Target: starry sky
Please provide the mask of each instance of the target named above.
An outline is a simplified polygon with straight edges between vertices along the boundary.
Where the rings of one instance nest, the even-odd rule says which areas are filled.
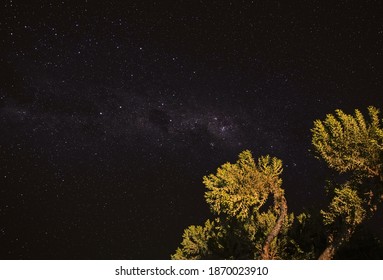
[[[202,177],[215,171],[218,166],[228,161],[233,162],[242,150],[250,149],[255,157],[267,154],[281,158],[284,164],[283,181],[290,210],[298,212],[311,207],[321,207],[325,204],[324,181],[329,174],[323,163],[315,159],[310,142],[310,130],[314,121],[339,108],[351,113],[356,108],[364,109],[370,105],[382,108],[383,71],[382,67],[383,27],[381,1],[336,1],[329,4],[318,1],[174,1],[168,4],[161,1],[29,1],[3,0],[0,7],[0,259],[168,259],[180,242],[183,229],[191,224],[201,224],[210,214],[203,197]]]

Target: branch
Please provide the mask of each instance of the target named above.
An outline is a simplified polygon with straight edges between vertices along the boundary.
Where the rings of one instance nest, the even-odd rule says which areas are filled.
[[[287,202],[283,194],[282,194],[279,199],[280,201],[279,205],[280,209],[280,215],[276,222],[275,226],[273,228],[270,233],[269,233],[263,246],[263,250],[261,255],[261,259],[266,260],[271,259],[270,252],[270,245],[272,241],[276,238],[280,231],[282,227],[284,221],[287,215],[287,210],[288,210],[287,206]]]

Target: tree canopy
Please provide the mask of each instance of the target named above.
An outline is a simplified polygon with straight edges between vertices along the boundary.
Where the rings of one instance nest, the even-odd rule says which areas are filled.
[[[378,109],[374,107],[368,107],[369,120],[367,121],[359,110],[355,110],[354,115],[349,115],[338,109],[334,114],[328,114],[324,121],[316,120],[314,124],[312,142],[319,158],[324,160],[328,166],[338,172],[347,175],[343,183],[333,189],[333,198],[327,210],[321,211],[328,230],[328,246],[319,258],[326,259],[331,259],[340,246],[349,241],[357,226],[375,211],[382,199],[383,189],[383,131]]]
[[[354,176],[364,177],[377,177],[382,181],[382,172],[383,130],[381,127],[381,121],[379,117],[379,110],[374,107],[369,107],[368,110],[370,121],[366,121],[360,110],[355,110],[355,115],[349,115],[338,109],[335,114],[327,114],[325,121],[317,120],[314,123],[312,142],[318,154],[325,160],[329,167],[341,173],[352,172]]]
[[[206,188],[205,199],[209,206],[214,218],[206,221],[203,226],[189,226],[184,232],[180,246],[172,256],[172,259],[305,259],[309,258],[332,259],[339,250],[350,240],[360,224],[372,215],[383,198],[383,132],[378,108],[368,107],[368,121],[358,109],[353,116],[336,109],[335,114],[328,114],[324,120],[315,120],[312,131],[312,143],[318,158],[324,160],[328,167],[345,176],[342,183],[332,181],[328,188],[331,200],[327,208],[317,213],[303,213],[297,216],[289,212],[282,183],[282,160],[269,156],[261,156],[256,162],[248,149],[242,152],[235,163],[226,163],[217,169],[216,173],[204,177],[203,182]],[[322,215],[322,222],[314,218]],[[322,240],[324,235],[327,240],[327,246]]]
[[[177,259],[269,259],[285,258],[287,249],[292,246],[296,246],[294,242],[288,238],[287,234],[292,225],[293,215],[289,214],[280,176],[282,172],[282,160],[268,156],[260,157],[257,162],[253,159],[251,152],[247,150],[241,153],[236,163],[226,163],[219,168],[216,173],[204,177],[203,181],[206,188],[205,199],[215,217],[213,221],[207,220],[204,226],[191,226],[185,230],[182,243],[172,258]]]

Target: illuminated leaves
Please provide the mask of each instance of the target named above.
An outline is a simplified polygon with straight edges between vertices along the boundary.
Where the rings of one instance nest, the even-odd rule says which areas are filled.
[[[324,218],[324,225],[333,225],[339,222],[343,226],[349,227],[353,229],[363,221],[366,215],[366,212],[363,206],[363,201],[358,195],[357,191],[346,185],[341,188],[336,188],[334,191],[335,195],[332,200],[329,206],[327,211],[321,211]]]
[[[334,114],[328,114],[324,121],[316,120],[314,124],[312,142],[318,155],[325,160],[329,167],[341,173],[349,174],[349,180],[341,186],[334,189],[334,196],[327,210],[321,212],[323,216],[323,221],[328,231],[328,245],[321,255],[320,259],[332,259],[336,252],[343,244],[349,240],[358,225],[365,221],[367,210],[376,211],[377,203],[382,198],[383,184],[383,131],[379,114],[379,110],[373,107],[368,108],[369,121],[367,121],[359,110],[355,110],[354,115],[349,115],[338,109]]]
[[[349,171],[356,172],[358,176],[367,177],[371,177],[381,175],[382,167],[383,137],[383,131],[381,127],[381,122],[379,118],[379,110],[373,107],[368,108],[370,120],[371,121],[367,122],[360,111],[356,109],[354,115],[345,114],[342,110],[336,110],[335,115],[331,114],[327,114],[325,121],[317,120],[314,123],[314,127],[312,130],[313,135],[312,142],[319,156],[325,160],[328,166],[341,173]]]
[[[261,207],[263,206],[271,193],[278,191],[283,194],[283,192],[280,188],[282,181],[279,176],[282,172],[282,162],[278,159],[267,156],[259,158],[257,165],[252,156],[250,151],[244,151],[239,155],[239,159],[235,164],[227,163],[218,169],[216,175],[212,174],[204,177],[203,181],[208,191],[205,194],[206,200],[214,214],[224,214],[241,219],[246,219]]]
[[[206,188],[205,198],[212,212],[216,217],[213,222],[207,221],[204,226],[191,226],[185,230],[181,246],[171,258],[176,259],[196,259],[219,258],[236,259],[285,258],[284,247],[288,242],[287,233],[293,220],[293,215],[287,216],[287,205],[284,195],[284,191],[281,187],[282,181],[280,177],[282,170],[282,160],[268,156],[261,157],[255,162],[250,151],[246,150],[241,153],[236,163],[226,163],[217,169],[216,174],[211,174],[202,178]]]

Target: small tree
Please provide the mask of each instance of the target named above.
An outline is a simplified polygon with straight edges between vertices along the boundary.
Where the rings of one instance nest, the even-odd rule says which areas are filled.
[[[259,158],[257,164],[254,160],[250,151],[243,151],[239,156],[238,160],[235,164],[227,163],[218,168],[217,173],[204,177],[203,182],[206,187],[205,199],[215,217],[213,221],[207,220],[204,226],[191,226],[184,231],[182,244],[171,257],[175,259],[268,259],[291,258],[291,255],[286,256],[286,250],[291,246],[297,246],[287,235],[293,220],[293,215],[288,215],[287,204],[281,184],[282,162],[278,159],[267,156]]]
[[[368,110],[370,121],[366,121],[361,112],[356,109],[354,115],[345,114],[342,110],[336,110],[335,115],[329,113],[324,121],[316,120],[314,124],[312,142],[319,157],[325,160],[329,167],[340,173],[348,175],[345,183],[334,189],[334,196],[327,211],[322,211],[324,222],[328,227],[328,245],[319,259],[332,259],[339,247],[349,240],[357,226],[365,220],[366,214],[375,211],[378,204],[382,199],[383,187],[383,134],[378,109],[369,106]]]
[[[356,190],[349,186],[345,185],[340,188],[335,188],[334,193],[335,194],[329,206],[327,211],[321,211],[324,220],[324,224],[328,227],[328,244],[327,246],[318,259],[332,259],[340,247],[350,240],[351,237],[355,231],[356,227],[364,221],[366,211],[363,207],[363,201],[359,196]]]

